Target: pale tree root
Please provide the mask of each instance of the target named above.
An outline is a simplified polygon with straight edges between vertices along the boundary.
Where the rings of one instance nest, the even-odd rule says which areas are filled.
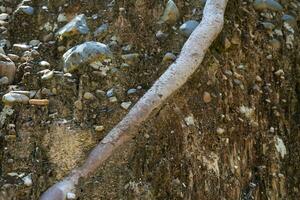
[[[137,134],[137,128],[147,119],[154,109],[158,107],[172,94],[181,87],[196,70],[201,63],[209,47],[222,30],[224,22],[224,13],[228,0],[207,0],[206,4],[204,8],[203,18],[201,22],[185,43],[177,60],[172,64],[169,67],[154,84],[135,105],[129,112],[107,135],[92,151],[85,162],[81,167],[75,169],[65,178],[51,187],[41,196],[40,200],[64,200],[66,197],[68,192],[73,192],[80,178],[86,178],[92,173],[120,146]]]

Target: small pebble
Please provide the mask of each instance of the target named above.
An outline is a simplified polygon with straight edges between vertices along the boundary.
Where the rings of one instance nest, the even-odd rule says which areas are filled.
[[[179,11],[179,10],[174,2],[175,1],[169,0],[167,3],[166,7],[164,11],[163,15],[160,20],[159,23],[163,23],[172,24],[176,23],[180,16]]]
[[[79,100],[78,100],[74,102],[74,106],[79,110],[82,110],[83,108],[82,102]]]
[[[110,97],[109,100],[111,103],[117,102],[117,98],[115,97]]]
[[[210,103],[212,100],[211,94],[207,92],[204,92],[203,97],[203,101],[206,103]]]
[[[137,89],[133,88],[131,90],[130,88],[127,92],[128,95],[133,94],[137,92]]]
[[[85,92],[83,97],[87,100],[90,100],[95,98],[95,97],[92,93],[88,92]]]
[[[123,102],[122,104],[121,102],[121,107],[126,110],[131,106],[132,102]]]
[[[175,61],[176,60],[176,56],[172,53],[168,52],[168,54],[167,52],[163,58],[163,61],[161,62],[166,63],[170,63]]]
[[[222,128],[217,128],[217,132],[218,134],[222,134],[226,131]]]
[[[45,67],[50,67],[50,63],[46,61],[41,61],[39,64],[40,66]]]
[[[33,182],[31,176],[32,175],[29,175],[22,178],[22,179],[24,183],[24,185],[28,187],[32,186]]]
[[[67,198],[68,200],[72,200],[76,199],[76,195],[74,193],[70,192],[67,193]]]
[[[112,88],[106,92],[106,96],[109,97],[109,98],[114,96],[114,88]]]
[[[100,132],[102,132],[104,130],[104,126],[96,126],[94,127],[95,131]]]

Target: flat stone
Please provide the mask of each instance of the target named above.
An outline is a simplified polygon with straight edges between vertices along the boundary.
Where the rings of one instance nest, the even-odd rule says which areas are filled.
[[[133,88],[132,88],[128,90],[127,93],[129,95],[133,94],[137,92],[137,89]]]
[[[23,94],[13,93],[10,92],[10,93],[5,94],[2,98],[3,103],[7,105],[11,105],[17,103],[27,104],[29,101],[29,97]]]
[[[11,83],[12,83],[14,79],[16,71],[16,67],[13,61],[7,56],[3,54],[0,54],[0,76],[4,76],[8,78],[10,84]]]
[[[79,15],[74,18],[68,23],[60,29],[58,31],[56,34],[57,37],[58,35],[61,39],[67,37],[71,37],[77,35],[85,35],[89,33],[89,29],[87,25],[86,18],[84,14],[80,14],[82,15]]]
[[[0,16],[0,20],[3,20],[4,21],[9,19],[9,15],[6,13],[1,13]]]
[[[166,7],[162,16],[159,22],[160,23],[162,23],[173,24],[177,22],[180,16],[179,10],[174,2],[175,1],[169,0],[167,3]]]
[[[253,5],[255,10],[261,11],[264,10],[279,11],[283,10],[283,8],[281,4],[274,0],[255,0]]]
[[[104,44],[98,42],[90,41],[76,46],[70,49],[63,55],[64,71],[67,72],[72,72],[78,69],[81,64],[90,64],[96,61],[102,62],[107,59],[113,57],[113,56],[109,48]]]
[[[190,20],[188,21],[187,21],[183,24],[181,25],[179,29],[181,34],[182,34],[187,37],[189,37],[191,34],[196,28],[199,24],[200,23],[194,20]]]
[[[132,105],[132,102],[122,102],[121,105],[122,108],[126,110],[128,110],[131,105]]]

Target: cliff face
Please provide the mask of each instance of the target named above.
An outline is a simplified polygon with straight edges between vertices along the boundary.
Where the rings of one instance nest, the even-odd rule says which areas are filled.
[[[299,25],[300,3],[295,0],[245,1],[229,0],[224,29],[199,68],[192,78],[156,112],[143,126],[134,140],[123,146],[88,180],[81,183],[76,195],[78,199],[192,199],[300,199],[300,134],[299,130],[300,114],[300,68]],[[6,62],[17,67],[11,84],[3,75],[4,64],[0,63],[0,96],[6,98],[0,104],[1,162],[0,199],[37,199],[41,193],[81,163],[89,151],[128,111],[178,55],[188,33],[180,26],[189,20],[201,21],[204,0],[174,1],[177,8],[171,7],[172,15],[162,17],[168,5],[167,1],[140,0],[120,1],[50,1],[2,1],[0,3],[1,12],[0,17],[0,53],[8,55]],[[86,43],[85,49],[70,58],[73,64],[70,73],[63,73],[67,50],[87,41],[102,42],[111,51],[113,58],[99,46]],[[37,99],[44,102],[37,103]]]

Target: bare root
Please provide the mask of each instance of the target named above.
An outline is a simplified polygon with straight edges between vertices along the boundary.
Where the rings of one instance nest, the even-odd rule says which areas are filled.
[[[178,58],[154,84],[136,104],[123,119],[122,121],[118,123],[96,147],[92,150],[84,164],[80,167],[72,171],[68,177],[51,187],[41,196],[40,200],[64,200],[66,197],[68,192],[74,191],[75,187],[78,183],[79,178],[86,178],[92,173],[120,146],[132,138],[138,132],[136,131],[141,123],[147,119],[154,109],[158,107],[171,95],[181,87],[196,70],[201,63],[207,50],[222,30],[224,21],[224,13],[228,0],[207,0],[204,10],[203,20],[191,35],[184,45]]]

